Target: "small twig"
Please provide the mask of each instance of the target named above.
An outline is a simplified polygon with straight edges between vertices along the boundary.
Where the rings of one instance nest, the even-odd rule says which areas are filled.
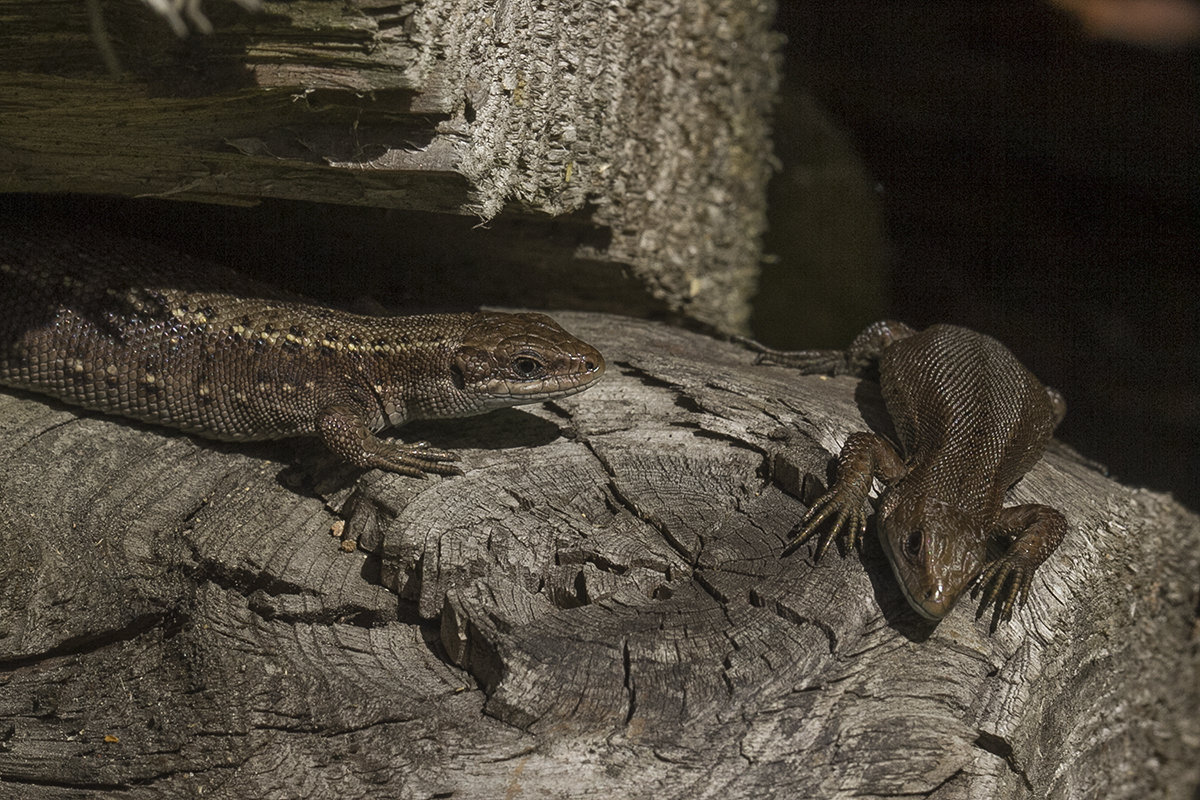
[[[87,0],[87,6],[91,36],[111,76],[118,79],[123,72],[120,62],[109,38],[103,16],[100,0]]]
[[[142,0],[147,6],[165,18],[179,37],[183,38],[189,35],[189,25],[200,33],[207,34],[212,32],[213,26],[201,9],[203,0]],[[259,11],[262,6],[261,0],[234,0],[247,11]],[[98,0],[89,0],[90,3]]]

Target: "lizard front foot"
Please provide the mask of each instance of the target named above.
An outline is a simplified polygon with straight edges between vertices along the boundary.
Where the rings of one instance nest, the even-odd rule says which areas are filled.
[[[450,451],[432,449],[427,442],[422,441],[404,445],[376,440],[377,446],[367,448],[365,466],[422,478],[427,473],[454,475],[462,474],[462,470],[457,466],[448,462],[457,461],[457,455]]]
[[[799,524],[792,530],[790,538],[781,555],[786,556],[811,539],[820,530],[814,559],[819,561],[835,538],[843,538],[850,549],[855,550],[859,549],[866,527],[867,515],[863,508],[865,498],[855,491],[839,485],[835,486],[816,500]],[[824,524],[832,518],[832,524]]]
[[[903,472],[903,462],[891,446],[875,434],[867,432],[856,432],[849,436],[837,459],[837,477],[832,486],[813,503],[799,525],[794,528],[782,555],[788,555],[823,529],[814,558],[819,560],[835,537],[844,539],[849,549],[858,550],[864,537],[868,513],[864,508],[876,472],[888,481]]]
[[[987,607],[994,604],[993,631],[998,621],[1009,621],[1016,605],[1026,605],[1035,571],[1057,547],[1065,535],[1068,525],[1062,514],[1053,508],[1038,504],[1027,504],[1001,509],[998,517],[999,529],[1014,539],[1007,554],[986,567],[975,581],[972,590],[972,598],[983,592],[983,598],[976,618],[981,617]]]
[[[982,593],[983,597],[976,615],[976,619],[981,618],[988,607],[995,605],[993,628],[999,622],[1009,622],[1016,605],[1024,606],[1028,598],[1033,577],[1037,564],[1018,554],[1010,554],[992,562],[979,576],[974,583],[971,593],[973,599]]]
[[[376,468],[413,477],[423,477],[428,473],[447,475],[462,474],[461,468],[448,463],[458,459],[453,452],[434,449],[426,441],[404,444],[383,441],[374,435],[366,426],[362,419],[362,413],[351,406],[339,405],[323,409],[316,418],[316,432],[330,450],[353,465],[364,468]]]

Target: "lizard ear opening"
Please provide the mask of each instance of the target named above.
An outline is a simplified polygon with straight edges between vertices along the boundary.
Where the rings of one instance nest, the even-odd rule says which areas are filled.
[[[465,386],[465,379],[461,365],[457,363],[451,363],[449,368],[451,382],[456,389],[463,390]]]

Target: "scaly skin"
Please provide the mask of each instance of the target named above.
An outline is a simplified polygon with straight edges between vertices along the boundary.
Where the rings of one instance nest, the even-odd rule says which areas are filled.
[[[223,268],[181,256],[143,242],[99,234],[0,230],[0,384],[44,393],[73,404],[222,440],[257,440],[316,435],[336,454],[352,464],[410,475],[458,473],[454,454],[421,442],[405,444],[380,440],[374,432],[415,419],[461,417],[507,406],[539,402],[580,392],[604,375],[603,356],[543,315],[488,312],[386,317],[351,314],[288,296]]]
[[[1043,386],[1002,344],[987,336],[957,326],[935,325],[919,333],[901,323],[879,322],[866,329],[846,351],[779,352],[751,344],[762,360],[794,367],[806,373],[865,375],[877,363],[882,393],[899,440],[899,449],[873,432],[852,433],[838,457],[836,480],[794,530],[784,555],[818,535],[817,558],[840,536],[853,548],[860,543],[866,527],[866,500],[874,477],[886,484],[876,516],[879,537],[905,596],[916,611],[933,621],[942,618],[968,588],[983,595],[979,613],[994,603],[993,624],[1009,620],[1016,605],[1026,603],[1035,569],[1056,549],[1067,529],[1066,519],[1054,508],[1033,504],[1004,508],[1004,495],[1040,458],[1066,407],[1059,394]],[[989,561],[989,546],[998,539],[1010,542],[1006,553]]]

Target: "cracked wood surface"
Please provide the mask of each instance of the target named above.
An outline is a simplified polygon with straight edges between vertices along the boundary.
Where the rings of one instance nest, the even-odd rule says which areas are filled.
[[[564,312],[559,321],[602,349],[611,368],[601,385],[555,404],[402,430],[464,453],[465,476],[424,479],[340,470],[312,443],[240,446],[214,443],[73,410],[22,392],[0,393],[0,496],[5,518],[0,576],[0,795],[22,798],[299,797],[886,797],[1190,797],[1197,780],[1197,586],[1200,522],[1164,496],[1119,486],[1059,444],[1015,489],[1013,502],[1049,502],[1068,515],[1071,533],[1037,575],[1030,605],[991,637],[968,603],[931,629],[907,607],[874,540],[861,557],[778,558],[789,529],[801,516],[800,475],[824,472],[829,452],[878,413],[878,392],[852,379],[804,378],[782,368],[753,366],[753,356],[735,346],[653,323]]]

